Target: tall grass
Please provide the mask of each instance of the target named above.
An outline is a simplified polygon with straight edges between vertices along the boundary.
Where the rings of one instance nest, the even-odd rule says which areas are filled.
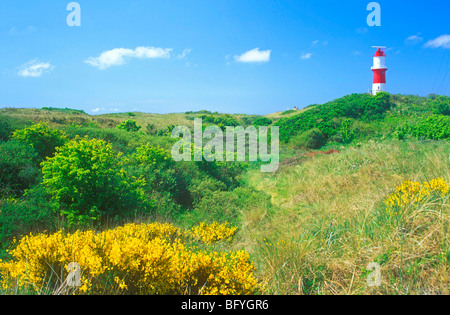
[[[252,172],[247,180],[260,190],[272,196],[272,201],[277,208],[270,217],[265,216],[263,224],[249,226],[241,232],[242,245],[248,248],[258,266],[259,277],[264,280],[266,293],[273,294],[449,294],[449,279],[448,260],[450,256],[448,234],[450,215],[449,197],[430,198],[419,205],[411,206],[410,217],[400,219],[388,215],[384,202],[390,193],[405,180],[427,181],[434,178],[441,177],[450,182],[450,144],[446,142],[403,142],[393,141],[381,143],[370,142],[357,147],[346,148],[339,154],[314,156],[300,164],[286,168],[274,176]],[[370,271],[365,269],[371,261],[381,264],[382,286],[369,288],[367,281]],[[260,209],[261,217],[265,211]]]

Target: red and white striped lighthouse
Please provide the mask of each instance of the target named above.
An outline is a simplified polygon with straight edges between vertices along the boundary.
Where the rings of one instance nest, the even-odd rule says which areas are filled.
[[[386,55],[385,51],[386,47],[378,46],[373,46],[373,48],[377,48],[377,52],[373,55],[374,63],[373,67],[371,68],[373,72],[373,80],[372,95],[375,95],[379,92],[387,92],[386,83],[386,72],[388,69],[386,66],[385,58],[386,60]]]

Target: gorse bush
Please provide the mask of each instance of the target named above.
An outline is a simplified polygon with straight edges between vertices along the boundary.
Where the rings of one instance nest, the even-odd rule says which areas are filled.
[[[62,146],[67,141],[65,133],[59,130],[50,128],[47,123],[39,123],[27,127],[23,129],[17,130],[13,133],[13,139],[19,142],[27,144],[34,148],[42,159],[52,156],[55,152],[57,147]]]
[[[43,183],[53,200],[58,203],[61,213],[66,216],[70,223],[87,222],[107,216],[122,215],[134,211],[140,207],[147,209],[150,205],[143,194],[142,187],[146,182],[140,178],[128,178],[123,167],[126,161],[124,157],[113,150],[112,145],[102,140],[83,138],[78,138],[57,149],[57,154],[53,157],[42,163],[42,171],[44,176]]]
[[[13,259],[8,262],[0,262],[0,271],[3,275],[2,282],[4,289],[29,286],[31,290],[41,293],[46,290],[52,292],[62,292],[57,288],[64,288],[63,281],[68,275],[67,267],[73,262],[78,263],[81,269],[81,286],[71,293],[78,294],[155,294],[232,295],[253,294],[259,289],[258,282],[253,273],[254,267],[249,258],[249,254],[243,251],[231,252],[218,252],[206,247],[200,250],[188,240],[192,232],[181,230],[169,224],[152,223],[139,225],[131,224],[97,234],[91,231],[68,234],[61,231],[51,235],[42,234],[26,236],[9,252]],[[215,235],[214,239],[228,239],[232,234],[227,226],[221,234]],[[202,237],[204,231],[213,231],[209,226],[201,225],[200,229]],[[207,238],[208,243],[215,240]]]
[[[192,229],[193,234],[206,243],[212,243],[224,240],[227,241],[231,241],[236,232],[238,228],[230,226],[227,221],[223,224],[219,224],[215,222],[211,224],[207,224],[203,222],[199,223],[201,224]]]
[[[437,178],[427,182],[420,183],[420,182],[407,181],[396,187],[395,192],[388,197],[385,202],[387,207],[388,214],[393,215],[400,213],[406,208],[420,203],[427,200],[432,196],[439,197],[443,197],[449,194],[450,186],[443,178]]]

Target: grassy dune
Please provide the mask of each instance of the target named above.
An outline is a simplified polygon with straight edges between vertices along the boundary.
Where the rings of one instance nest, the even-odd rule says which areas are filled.
[[[448,188],[450,181],[450,143],[447,136],[430,138],[448,140],[418,140],[427,138],[414,132],[425,126],[439,135],[442,125],[430,123],[422,125],[434,112],[433,98],[393,95],[391,109],[361,105],[363,100],[372,106],[370,96],[354,95],[323,105],[312,106],[303,110],[274,113],[266,116],[284,128],[285,141],[280,144],[281,165],[276,173],[260,173],[259,163],[218,163],[192,162],[174,163],[168,155],[175,140],[170,137],[170,127],[177,125],[193,126],[194,118],[203,117],[206,124],[221,124],[234,123],[247,127],[262,116],[221,114],[204,111],[162,115],[139,113],[121,113],[93,116],[80,111],[65,109],[0,109],[0,164],[15,174],[0,173],[0,259],[8,263],[13,259],[7,251],[17,245],[12,239],[46,231],[50,234],[61,230],[111,233],[125,224],[168,223],[181,230],[190,231],[193,227],[219,223],[239,228],[232,241],[204,244],[193,238],[183,238],[190,251],[201,258],[202,247],[215,255],[248,252],[255,268],[254,275],[261,286],[256,288],[252,280],[248,285],[260,294],[450,294],[450,288],[450,208]],[[117,175],[126,173],[129,181],[144,177],[140,190],[110,191],[111,197],[134,196],[138,191],[143,203],[134,205],[133,198],[123,198],[129,204],[112,217],[107,213],[92,225],[71,225],[60,211],[72,205],[58,204],[46,188],[37,151],[13,136],[13,131],[28,128],[37,122],[46,122],[49,129],[58,129],[66,135],[68,145],[80,144],[79,136],[112,144],[111,155],[123,155],[125,164],[115,169]],[[448,191],[439,195],[437,190],[393,208],[386,201],[398,192],[397,188],[408,180],[418,187],[427,187],[435,178],[446,185]],[[223,268],[212,259],[199,280],[193,261],[190,280],[178,279],[180,286],[166,291],[146,290],[146,294],[183,292],[184,286],[197,289],[198,284],[211,275],[209,267],[220,273]],[[0,289],[0,294],[51,294],[62,282],[43,282],[40,290],[14,285]],[[306,147],[300,140],[312,127],[322,129],[327,144],[320,144],[321,149]],[[105,288],[97,287],[99,293],[133,294],[141,290],[122,289],[137,284],[109,281]],[[228,276],[217,282],[217,289],[226,283],[227,290],[219,291],[211,286],[211,292],[232,294],[246,292],[230,287]],[[374,274],[371,263],[381,266],[381,285],[372,287],[368,281]],[[135,132],[117,129],[117,124],[130,119],[143,128]],[[129,266],[119,264],[106,248],[99,247],[121,275]],[[233,280],[252,275],[252,271],[241,275],[238,267],[229,272]],[[371,116],[352,117],[355,108],[368,111]],[[136,267],[145,260],[133,255]],[[173,262],[174,274],[184,265]],[[206,234],[210,236],[216,233],[215,228],[209,228]],[[142,248],[138,237],[134,251]],[[164,246],[173,246],[169,236]],[[384,113],[373,112],[373,108],[383,109]],[[160,283],[163,288],[171,279]],[[143,276],[136,270],[136,279]],[[68,276],[61,271],[61,279]],[[103,186],[92,191],[104,190]],[[125,238],[124,243],[133,243]]]
[[[276,209],[268,215],[267,206],[257,210],[250,209],[244,214],[246,227],[243,231],[241,242],[254,256],[259,265],[258,271],[260,278],[264,279],[266,292],[272,294],[448,294],[450,285],[448,265],[449,253],[449,198],[431,199],[413,210],[409,217],[399,220],[387,214],[384,201],[396,186],[407,180],[427,181],[439,177],[450,180],[450,146],[448,142],[391,141],[387,142],[369,142],[356,147],[343,148],[340,154],[320,155],[305,159],[302,163],[282,169],[274,176],[253,172],[247,174],[247,183],[269,195]],[[381,264],[382,286],[372,288],[367,286],[367,265],[373,261]]]

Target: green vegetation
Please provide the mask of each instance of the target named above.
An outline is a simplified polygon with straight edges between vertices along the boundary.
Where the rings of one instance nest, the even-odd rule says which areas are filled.
[[[128,215],[128,211],[133,210],[137,211],[141,206],[146,210],[148,201],[142,196],[141,186],[145,183],[141,178],[128,178],[122,167],[126,161],[121,154],[115,153],[111,145],[102,140],[84,138],[80,139],[76,139],[59,148],[55,156],[42,163],[43,183],[52,199],[58,206],[61,215],[65,216],[70,226],[120,215]]]
[[[449,97],[433,95],[423,97],[381,93],[376,96],[355,93],[322,105],[311,105],[303,110],[274,113],[266,116],[212,113],[205,111],[161,115],[140,113],[124,113],[90,116],[82,111],[67,109],[0,109],[0,259],[7,262],[11,257],[7,251],[15,246],[15,240],[31,233],[52,233],[62,230],[69,232],[91,230],[99,233],[130,223],[164,222],[188,230],[202,223],[219,223],[238,227],[234,242],[216,244],[215,250],[247,250],[256,268],[255,273],[265,294],[449,294],[450,224],[450,195],[446,189],[450,182],[450,134]],[[180,125],[192,127],[194,118],[202,118],[204,125],[235,126],[280,126],[281,164],[276,174],[261,173],[258,162],[174,162],[169,153],[175,141],[170,134],[174,127]],[[430,188],[430,194],[410,195],[412,202],[390,209],[386,200],[405,191],[412,194],[415,183],[440,183],[439,190]],[[366,280],[369,275],[368,264],[374,262],[381,264],[382,286],[369,288]],[[10,291],[0,288],[0,293],[30,293],[16,287]],[[54,288],[43,288],[41,292],[52,292]]]
[[[135,132],[139,131],[142,127],[137,125],[136,121],[132,120],[126,120],[117,126],[118,129],[124,130],[128,132]]]
[[[260,126],[270,126],[273,122],[270,118],[264,117],[260,117],[253,121],[253,126],[259,127]]]
[[[36,150],[40,157],[44,159],[51,156],[55,152],[56,148],[64,144],[66,140],[66,137],[64,133],[58,130],[50,128],[47,123],[39,123],[14,132],[12,138],[17,141],[29,145]]]
[[[314,128],[319,129],[324,135],[326,139],[329,139],[338,133],[343,122],[347,119],[359,120],[363,122],[368,122],[380,120],[384,118],[385,114],[392,106],[390,95],[386,93],[380,93],[375,96],[364,94],[353,94],[331,102],[321,105],[317,105],[310,109],[292,117],[282,119],[275,124],[280,127],[280,140],[286,143],[293,137]]]

